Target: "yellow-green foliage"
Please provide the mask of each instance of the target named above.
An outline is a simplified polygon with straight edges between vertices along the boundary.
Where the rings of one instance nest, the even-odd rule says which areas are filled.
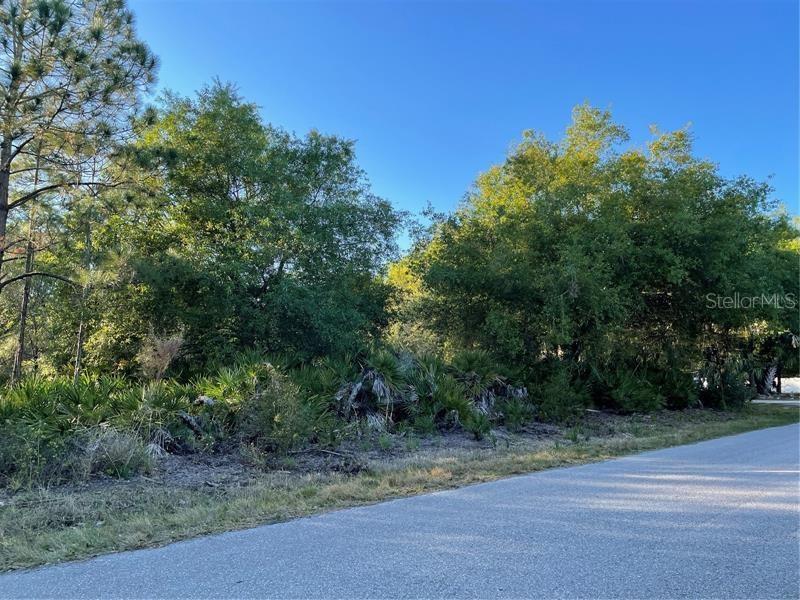
[[[738,383],[748,381],[750,392],[764,387],[763,375],[777,361],[796,372],[798,330],[797,229],[771,197],[769,187],[745,178],[726,180],[713,163],[693,156],[690,132],[653,133],[653,141],[644,148],[630,147],[626,129],[613,121],[610,113],[584,104],[576,107],[565,137],[556,142],[529,131],[503,162],[484,173],[456,213],[438,221],[389,274],[400,299],[394,332],[424,331],[451,355],[465,348],[488,352],[501,364],[514,367],[530,387],[542,390],[543,416],[574,417],[586,404],[629,411],[693,405],[699,395],[705,406],[739,405],[747,395]],[[748,310],[726,310],[714,304],[718,297],[737,297],[773,298],[772,302],[756,302]],[[686,385],[696,375],[706,387],[698,385]]]

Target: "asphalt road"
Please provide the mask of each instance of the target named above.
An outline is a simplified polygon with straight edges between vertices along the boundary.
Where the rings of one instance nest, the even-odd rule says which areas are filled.
[[[161,548],[110,555],[86,561],[0,576],[0,597],[110,597],[473,598],[541,597],[797,598],[800,594],[800,479],[800,426],[786,426],[601,463],[551,471],[189,541]]]

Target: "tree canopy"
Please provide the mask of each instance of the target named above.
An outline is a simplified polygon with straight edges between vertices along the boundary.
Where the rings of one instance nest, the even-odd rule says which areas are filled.
[[[186,359],[196,365],[222,361],[247,348],[293,353],[306,358],[351,350],[373,338],[388,318],[385,306],[389,289],[379,276],[396,251],[395,233],[403,217],[388,202],[373,195],[354,157],[352,142],[313,131],[302,139],[262,122],[256,106],[242,101],[231,86],[214,83],[192,99],[170,95],[136,124],[136,139],[129,151],[138,163],[137,186],[106,194],[95,206],[91,239],[78,235],[51,253],[58,264],[78,273],[90,252],[90,271],[82,275],[89,288],[86,343],[91,365],[99,369],[134,373],[138,345],[151,331],[160,334],[183,333]],[[52,338],[62,338],[61,331],[78,328],[73,289],[60,284],[51,284],[59,289],[58,297],[73,308],[52,319]],[[65,215],[61,227],[70,228],[70,215]],[[62,364],[69,352],[66,346],[60,352]]]
[[[771,198],[769,187],[744,177],[726,181],[712,163],[694,157],[688,130],[655,134],[646,148],[625,148],[628,134],[606,111],[583,105],[576,107],[564,140],[553,142],[529,130],[503,163],[482,174],[461,208],[435,226],[430,238],[417,246],[394,273],[411,306],[404,311],[422,321],[449,346],[485,348],[507,363],[519,365],[535,379],[555,364],[571,370],[574,381],[587,382],[598,403],[624,404],[632,399],[610,397],[633,378],[654,404],[686,405],[690,400],[693,377],[711,355],[721,359],[765,336],[779,336],[798,331],[797,311],[785,305],[797,299],[797,231]],[[719,299],[736,297],[776,298],[742,310],[726,310]]]
[[[314,131],[298,136],[266,121],[259,107],[240,97],[234,86],[215,81],[190,98],[167,92],[150,107],[141,102],[155,78],[156,59],[136,33],[132,14],[122,0],[21,0],[0,2],[0,316],[2,370],[14,381],[31,374],[115,373],[138,378],[189,377],[248,351],[282,356],[301,365],[381,347],[453,359],[464,351],[484,353],[507,373],[569,411],[590,404],[632,410],[725,402],[764,387],[775,368],[797,369],[798,229],[774,199],[769,185],[746,177],[724,178],[715,164],[694,155],[690,130],[653,132],[649,143],[638,148],[609,112],[585,104],[576,107],[563,139],[554,141],[528,130],[502,163],[483,172],[453,215],[437,215],[402,258],[396,241],[409,216],[374,194],[356,159],[354,141]]]

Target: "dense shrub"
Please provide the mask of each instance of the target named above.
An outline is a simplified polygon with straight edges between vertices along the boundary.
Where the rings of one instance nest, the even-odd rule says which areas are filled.
[[[273,366],[266,364],[259,371],[238,411],[239,434],[249,443],[254,444],[263,449],[273,451],[284,451],[301,444],[308,443],[320,431],[320,423],[326,418],[326,409],[316,402],[302,400],[298,386]]]
[[[691,133],[686,130],[655,134],[645,147],[630,146],[626,129],[613,121],[610,112],[583,105],[576,107],[564,139],[552,141],[530,130],[502,162],[482,174],[454,214],[436,217],[405,258],[388,271],[400,299],[398,331],[419,331],[455,356],[454,365],[480,373],[487,356],[460,355],[463,348],[488,350],[497,363],[519,369],[524,381],[539,389],[543,418],[574,418],[587,403],[584,386],[598,407],[627,411],[690,407],[698,398],[694,376],[703,380],[703,405],[740,406],[746,399],[745,383],[727,369],[711,377],[700,374],[706,352],[749,360],[751,386],[768,392],[764,374],[777,365],[797,366],[797,262],[800,249],[796,226],[773,198],[769,186],[746,178],[724,179],[716,165],[693,154]],[[721,306],[735,297],[773,298],[744,310]]]
[[[474,350],[455,353],[451,361],[430,353],[418,357],[403,349],[384,347],[355,356],[296,363],[285,357],[271,362],[258,353],[250,353],[207,376],[183,382],[167,379],[138,383],[114,377],[28,378],[0,392],[0,484],[13,487],[84,480],[97,473],[125,478],[151,469],[158,454],[239,449],[263,462],[270,455],[313,444],[335,444],[348,432],[377,430],[380,434],[412,428],[424,435],[459,429],[483,440],[497,425],[518,432],[534,419],[574,424],[591,404],[628,412],[649,411],[663,407],[684,408],[699,399],[705,407],[739,408],[752,396],[753,388],[748,381],[748,365],[735,359],[707,361],[696,379],[677,370],[634,372],[621,363],[616,370],[596,371],[587,377],[566,360],[544,362],[530,386],[532,394],[488,353]]]
[[[704,364],[699,374],[700,382],[699,399],[702,405],[709,408],[731,409],[740,408],[755,396],[756,392],[755,386],[749,381],[747,364],[740,357],[730,357],[726,360],[722,359],[710,360]]]
[[[58,483],[71,478],[71,470],[68,463],[69,437],[48,429],[44,423],[17,422],[0,423],[0,484],[6,487],[15,488],[27,486],[35,482],[45,484]]]
[[[694,157],[689,132],[657,133],[646,147],[629,147],[627,132],[606,112],[584,104],[576,108],[564,139],[555,142],[529,131],[504,161],[482,175],[452,215],[429,214],[431,227],[414,227],[412,251],[397,261],[396,235],[406,216],[372,193],[349,141],[312,132],[302,139],[263,122],[255,105],[243,101],[231,86],[215,83],[191,99],[169,95],[131,131],[136,164],[115,165],[143,186],[72,203],[62,194],[41,195],[37,220],[10,219],[9,240],[52,232],[53,239],[36,250],[36,267],[60,276],[32,279],[31,321],[16,357],[35,355],[36,374],[0,390],[0,478],[6,482],[58,481],[102,472],[125,476],[148,468],[147,452],[225,451],[237,446],[262,457],[306,444],[333,444],[348,431],[379,431],[380,439],[410,427],[421,433],[464,430],[481,439],[498,425],[517,431],[533,420],[575,422],[588,407],[629,412],[697,406],[737,408],[757,393],[767,393],[778,369],[798,369],[798,313],[771,301],[748,310],[722,310],[708,299],[738,295],[797,296],[798,230],[772,199],[769,187],[744,178],[725,180],[713,163]],[[7,286],[0,300],[0,314],[19,315],[21,285]],[[33,361],[16,360],[4,370],[15,378],[33,371]],[[25,263],[13,260],[5,266],[14,280]],[[8,336],[0,363],[15,354]],[[82,279],[80,298],[65,280]]]
[[[536,399],[541,419],[558,422],[572,422],[578,419],[589,405],[591,398],[586,385],[574,379],[567,367],[563,366],[555,366],[550,376],[539,386]]]
[[[246,443],[274,453],[321,439],[329,441],[335,438],[335,424],[328,408],[329,400],[321,396],[304,395],[286,373],[260,358],[251,355],[232,367],[220,369],[216,374],[186,383],[164,380],[141,384],[116,378],[29,378],[0,392],[0,483],[7,485],[45,484],[84,479],[97,472],[126,478],[151,468],[153,455],[163,452],[211,451],[223,444]]]
[[[696,406],[698,401],[699,385],[691,373],[678,369],[668,369],[655,373],[653,378],[664,397],[666,407],[675,410],[680,410]]]
[[[615,374],[611,392],[615,407],[624,412],[651,412],[664,407],[665,398],[654,385],[642,377],[626,372],[620,372]]]

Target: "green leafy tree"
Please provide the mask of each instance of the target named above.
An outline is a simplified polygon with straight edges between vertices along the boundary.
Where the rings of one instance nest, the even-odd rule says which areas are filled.
[[[184,330],[186,342],[185,360],[195,365],[224,360],[241,349],[252,347],[310,357],[351,349],[372,340],[386,322],[388,286],[378,277],[396,251],[395,232],[403,217],[390,204],[372,194],[355,158],[351,142],[313,132],[301,139],[263,123],[255,106],[241,100],[231,87],[215,83],[193,99],[167,95],[153,120],[141,124],[135,149],[150,175],[150,191],[120,202],[99,235],[105,248],[115,248],[125,280],[104,289],[87,342],[87,352],[107,368],[136,354],[131,343],[154,329],[158,334]]]
[[[759,323],[770,323],[779,330],[797,332],[797,313],[769,305],[753,310],[723,311],[709,303],[709,295],[797,294],[795,231],[770,199],[768,186],[744,178],[725,180],[713,164],[693,157],[689,132],[657,133],[646,149],[624,148],[628,132],[612,121],[610,113],[584,105],[577,107],[564,139],[557,144],[529,131],[504,163],[482,174],[462,208],[435,228],[430,240],[417,246],[405,261],[418,287],[405,314],[415,314],[450,346],[486,348],[508,364],[523,364],[533,380],[548,381],[554,365],[567,364],[576,379],[590,384],[596,403],[633,408],[652,408],[654,404],[684,405],[691,401],[692,373],[697,373],[709,353],[740,352],[742,332]]]

